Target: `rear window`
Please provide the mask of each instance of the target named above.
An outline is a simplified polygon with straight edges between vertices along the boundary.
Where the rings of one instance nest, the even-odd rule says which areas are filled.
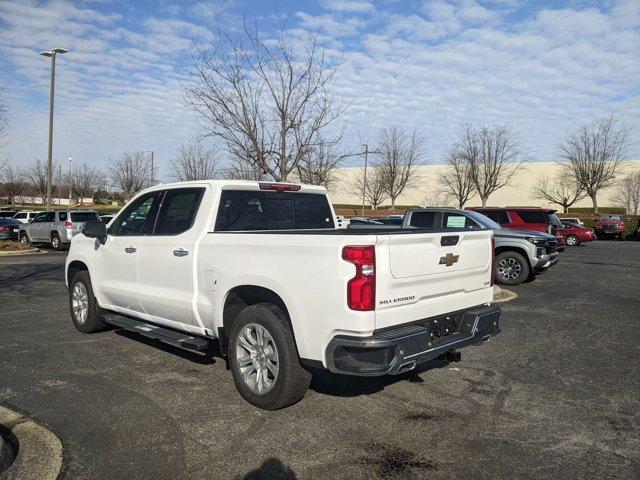
[[[419,228],[433,229],[435,222],[435,212],[413,212],[411,215],[410,225]]]
[[[222,193],[215,226],[215,231],[283,230],[290,229],[331,229],[335,228],[329,204],[326,195],[320,194],[260,191],[224,190]]]
[[[539,224],[546,224],[548,223],[546,215],[542,211],[530,210],[517,210],[516,212],[521,219],[526,223]]]
[[[72,212],[71,215],[71,220],[74,222],[82,222],[95,221],[99,221],[99,218],[96,212]]]
[[[558,226],[562,226],[562,224],[558,217],[557,218],[556,214],[546,214],[546,217],[550,225]]]
[[[67,219],[67,212],[60,212],[59,211],[58,216],[59,221],[66,221]]]

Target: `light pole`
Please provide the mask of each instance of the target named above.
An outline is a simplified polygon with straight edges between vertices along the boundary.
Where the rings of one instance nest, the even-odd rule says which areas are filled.
[[[69,206],[71,206],[72,194],[73,183],[72,166],[72,156],[70,155],[68,156],[69,164]]]
[[[367,182],[367,177],[368,155],[368,144],[361,144],[364,148],[364,160],[365,158],[364,169],[363,188],[362,205],[361,216],[364,217],[365,202]]]
[[[52,206],[52,152],[53,130],[54,99],[55,79],[55,60],[57,54],[63,54],[68,52],[68,50],[61,48],[55,48],[49,51],[45,51],[41,52],[41,56],[51,57],[51,69],[50,92],[49,132],[48,147],[47,181],[47,210],[51,210]]]
[[[154,184],[154,151],[146,151],[151,154],[151,186],[155,185]]]

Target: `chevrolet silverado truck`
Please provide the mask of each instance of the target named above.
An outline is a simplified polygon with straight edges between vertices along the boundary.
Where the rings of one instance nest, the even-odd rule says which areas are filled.
[[[367,376],[403,373],[439,356],[458,361],[460,347],[479,344],[499,332],[500,309],[492,305],[492,231],[488,229],[393,229],[385,225],[364,230],[336,229],[334,212],[323,187],[278,183],[210,180],[159,185],[143,191],[133,198],[108,225],[91,221],[72,241],[65,267],[72,321],[79,332],[92,333],[112,325],[195,351],[208,351],[215,346],[226,359],[239,393],[256,407],[273,410],[298,402],[307,391],[313,368],[324,368],[338,374]]]
[[[494,278],[497,283],[513,286],[518,285],[536,275],[544,272],[557,264],[558,258],[555,236],[543,232],[504,228],[486,216],[476,211],[445,208],[422,208],[409,210],[404,217],[403,224],[404,228],[417,226],[421,228],[455,229],[459,228],[474,229],[487,228],[493,230],[493,235],[495,251]]]

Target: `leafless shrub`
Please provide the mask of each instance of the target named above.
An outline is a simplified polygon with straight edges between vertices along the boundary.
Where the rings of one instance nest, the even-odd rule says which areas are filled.
[[[627,175],[618,183],[615,194],[615,202],[626,208],[628,214],[638,215],[640,211],[640,170]]]

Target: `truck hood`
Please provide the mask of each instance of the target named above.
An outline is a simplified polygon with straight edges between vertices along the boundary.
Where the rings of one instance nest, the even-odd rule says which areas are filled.
[[[505,228],[493,230],[495,238],[515,238],[536,237],[543,238],[547,240],[555,240],[555,236],[543,232],[537,231],[526,230],[516,229],[510,229]]]

